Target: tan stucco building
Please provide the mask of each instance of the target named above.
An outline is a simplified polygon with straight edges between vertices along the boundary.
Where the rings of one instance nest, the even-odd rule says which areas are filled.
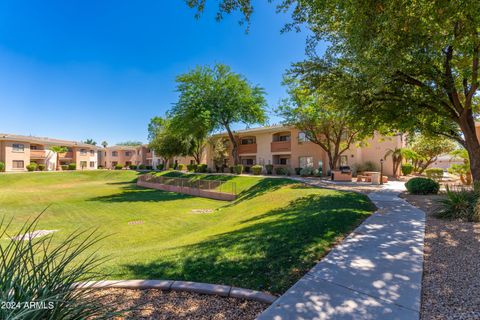
[[[92,170],[97,169],[98,161],[97,151],[99,148],[95,146],[78,142],[42,137],[26,136],[0,133],[0,162],[5,163],[5,171],[9,172],[20,171],[27,171],[26,166],[32,163],[42,164],[45,165],[45,170],[49,171],[56,170],[57,157],[58,155],[60,165],[76,164],[77,170]],[[63,146],[69,148],[66,153],[57,154],[49,149],[53,146]]]

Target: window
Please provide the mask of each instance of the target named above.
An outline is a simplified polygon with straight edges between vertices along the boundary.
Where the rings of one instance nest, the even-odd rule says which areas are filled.
[[[113,151],[112,153],[112,157],[117,157],[118,156],[118,152],[117,151]]]
[[[90,161],[90,168],[95,168],[95,162],[94,161]]]
[[[87,155],[87,150],[85,149],[80,149],[80,155]]]
[[[115,167],[118,163],[119,162],[113,161],[111,163],[112,167]]]
[[[12,163],[12,168],[15,169],[23,169],[24,167],[24,161],[22,160],[13,160]]]
[[[125,154],[125,156],[130,157],[131,155],[131,151],[126,151]]]
[[[38,146],[32,145],[30,147],[31,150],[38,150]]]
[[[96,155],[95,154],[94,150],[90,150],[90,155],[92,156]]]
[[[280,137],[279,135],[279,140],[277,141],[290,141],[290,136],[288,135],[281,135]]]
[[[288,165],[288,158],[279,158],[279,165]]]
[[[313,157],[307,156],[303,156],[299,157],[299,167],[303,168],[308,167],[313,167]]]
[[[348,166],[348,157],[349,156],[344,155],[340,156],[340,166]]]
[[[250,158],[246,158],[248,159],[242,159],[242,165],[245,165],[249,166],[254,165],[254,159]]]
[[[253,138],[243,138],[242,137],[241,142],[242,145],[255,144],[255,139]]]
[[[22,144],[12,144],[12,151],[15,152],[24,152],[24,145]]]
[[[309,141],[305,133],[303,132],[299,132],[298,137],[298,142],[307,142]]]

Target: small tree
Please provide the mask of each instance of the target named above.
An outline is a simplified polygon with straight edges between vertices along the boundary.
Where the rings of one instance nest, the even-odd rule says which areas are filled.
[[[171,126],[170,120],[159,117],[155,117],[151,119],[148,127],[149,133],[149,146],[164,162],[166,166],[171,158],[181,155],[185,155],[187,148],[185,140],[175,132]]]
[[[56,169],[57,171],[60,170],[60,163],[59,154],[68,152],[68,147],[62,146],[53,146],[49,148],[52,152],[56,153]]]
[[[350,148],[352,144],[362,142],[366,137],[371,136],[373,132],[368,123],[361,123],[337,105],[337,101],[326,91],[317,90],[313,91],[300,85],[288,78],[286,81],[289,87],[289,92],[290,98],[286,99],[278,109],[280,115],[285,119],[283,124],[294,126],[303,132],[308,140],[320,146],[327,153],[330,169],[336,169],[339,163],[340,156]]]
[[[221,172],[223,168],[225,163],[225,159],[228,159],[228,150],[227,145],[228,141],[225,138],[221,137],[212,137],[209,142],[213,150],[213,161],[217,172]]]
[[[108,144],[108,142],[106,141],[102,141],[101,145],[105,148],[107,148]]]
[[[200,137],[205,133],[211,133],[217,130],[226,130],[232,146],[232,155],[235,164],[239,164],[238,145],[233,133],[232,125],[239,122],[247,124],[265,123],[266,117],[265,112],[266,102],[263,89],[257,86],[251,85],[242,75],[234,73],[227,65],[217,64],[212,68],[207,66],[199,67],[189,73],[177,76],[177,90],[181,96],[170,112],[170,116],[187,128],[196,132],[201,132]]]
[[[421,134],[417,134],[410,137],[409,145],[414,152],[420,156],[417,159],[416,167],[418,168],[418,173],[422,174],[426,168],[436,161],[439,155],[446,154],[452,152],[455,148],[455,144],[449,139],[445,137],[441,136],[437,136]]]
[[[387,151],[384,156],[384,160],[390,157],[392,158],[393,168],[393,174],[395,177],[398,176],[400,166],[404,158],[404,149],[400,148],[396,148],[392,149],[387,149]]]

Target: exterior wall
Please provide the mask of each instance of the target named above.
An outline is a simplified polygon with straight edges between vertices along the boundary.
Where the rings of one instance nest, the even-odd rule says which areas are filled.
[[[93,148],[81,147],[77,147],[72,150],[74,155],[73,162],[76,164],[77,170],[96,170],[98,165],[98,160],[96,152],[97,151]],[[82,154],[82,150],[86,150],[86,154]],[[82,162],[87,164],[83,168],[82,166]],[[93,166],[91,166],[91,162],[93,162]]]
[[[3,141],[3,151],[5,167],[5,171],[26,171],[26,166],[30,164],[30,143],[26,142],[18,141]],[[19,152],[13,151],[13,144],[24,144],[24,152]],[[23,168],[13,168],[13,161],[17,161],[15,160],[24,161]]]

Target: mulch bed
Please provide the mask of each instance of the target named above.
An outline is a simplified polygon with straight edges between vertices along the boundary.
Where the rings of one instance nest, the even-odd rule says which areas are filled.
[[[444,220],[435,218],[433,214],[436,206],[436,202],[441,196],[425,196],[404,194],[403,197],[412,204],[424,210],[427,214],[425,237],[424,271],[423,275],[421,315],[421,320],[458,319],[480,319],[480,224],[476,223]]]
[[[245,320],[254,319],[269,306],[263,303],[232,298],[227,298],[218,296],[174,291],[164,291],[153,289],[144,290],[122,289],[102,289],[95,293],[104,304],[118,304],[120,309],[127,309],[139,307],[139,309],[128,313],[122,319],[180,319],[223,320],[232,319]]]

